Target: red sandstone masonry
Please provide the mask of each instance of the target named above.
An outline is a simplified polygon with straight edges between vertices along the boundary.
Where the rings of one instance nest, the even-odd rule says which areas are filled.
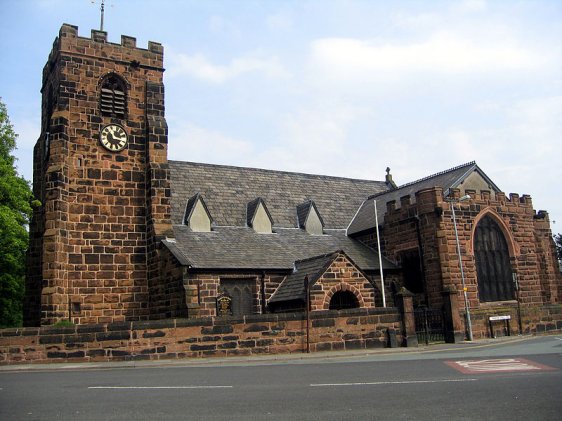
[[[176,319],[74,326],[66,328],[46,327],[39,328],[5,329],[0,331],[0,364],[60,362],[67,361],[84,362],[99,361],[179,359],[183,358],[292,353],[306,352],[306,320],[303,313],[256,315],[237,318]],[[367,349],[385,347],[387,343],[387,329],[395,330],[401,343],[401,317],[395,308],[387,309],[363,309],[317,312],[311,315],[310,346],[312,352],[351,349]]]
[[[508,199],[502,192],[492,198],[490,192],[485,190],[480,192],[466,191],[472,195],[472,201],[455,204],[458,231],[467,288],[471,309],[486,308],[491,304],[479,302],[475,260],[472,245],[475,227],[484,214],[490,215],[502,226],[506,226],[505,235],[510,251],[513,269],[517,272],[520,286],[520,301],[523,307],[534,307],[559,303],[562,295],[562,278],[556,267],[547,212],[534,213],[531,197],[527,195],[510,194]],[[442,189],[438,187],[417,191],[415,204],[409,197],[403,197],[399,209],[394,202],[388,202],[383,235],[383,252],[392,260],[396,260],[402,250],[418,248],[414,215],[418,216],[419,220],[429,305],[439,307],[442,303],[441,290],[451,286],[462,292],[460,272],[450,204],[444,201]],[[459,189],[451,189],[453,197],[459,198]],[[459,308],[463,308],[462,295],[458,294]],[[368,242],[371,236],[366,235],[360,240]]]
[[[167,129],[164,117],[163,64],[163,48],[159,43],[149,42],[147,49],[137,48],[135,38],[123,36],[120,44],[108,42],[106,32],[93,31],[90,38],[78,36],[78,27],[63,24],[43,72],[43,99],[42,132],[34,150],[34,194],[45,206],[35,211],[30,228],[30,245],[26,286],[25,325],[49,324],[71,317],[74,322],[82,324],[147,319],[150,313],[148,303],[149,277],[157,284],[158,238],[170,234],[169,179],[166,154],[167,146]],[[125,118],[119,119],[101,115],[99,108],[100,81],[110,73],[117,73],[127,84],[127,108]],[[119,153],[109,153],[98,143],[100,128],[109,123],[120,123],[129,134],[129,146]],[[49,131],[50,149],[47,157],[44,141]]]
[[[65,328],[54,327],[7,329],[0,330],[0,365],[29,363],[180,359],[187,358],[293,353],[301,353],[306,351],[306,322],[303,313],[258,315],[235,318],[176,319],[73,326]],[[377,348],[386,346],[388,328],[397,332],[398,343],[404,342],[401,317],[395,308],[384,309],[358,309],[342,311],[328,311],[312,313],[310,334],[311,352],[322,351]],[[562,332],[562,304],[522,309],[524,334]],[[488,320],[489,315],[511,314],[511,334],[518,334],[516,308],[511,305],[473,311],[473,326],[476,338],[489,337]],[[502,335],[501,326],[496,326],[496,333]]]
[[[489,305],[481,307],[477,309],[471,309],[471,319],[474,339],[487,338],[491,337],[490,331],[489,320],[489,316],[511,315],[510,328],[511,335],[524,334],[537,334],[551,332],[562,332],[562,305],[558,304],[538,307],[521,307],[521,312],[522,332],[519,331],[517,305],[513,303],[507,303],[503,305]],[[495,336],[506,336],[504,322],[496,322],[492,324]],[[464,313],[461,318],[465,320]]]

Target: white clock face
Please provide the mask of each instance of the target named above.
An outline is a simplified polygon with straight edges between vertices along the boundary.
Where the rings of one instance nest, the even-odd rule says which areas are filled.
[[[127,134],[123,127],[116,124],[111,124],[104,127],[100,133],[100,141],[103,146],[107,149],[113,152],[118,152],[122,150],[127,146],[128,138]]]

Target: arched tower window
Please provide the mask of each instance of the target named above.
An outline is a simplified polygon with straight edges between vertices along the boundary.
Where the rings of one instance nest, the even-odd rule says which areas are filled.
[[[359,303],[356,296],[350,291],[337,291],[332,297],[330,301],[329,308],[331,310],[339,310],[357,308],[359,307]]]
[[[512,277],[512,271],[507,243],[503,233],[495,220],[489,216],[485,216],[478,224],[476,228],[474,242],[474,248],[476,263],[480,301],[485,302],[510,300],[514,299],[514,287]]]
[[[106,76],[102,81],[100,95],[100,110],[102,115],[124,119],[126,114],[126,86],[124,80],[115,74],[112,73]]]

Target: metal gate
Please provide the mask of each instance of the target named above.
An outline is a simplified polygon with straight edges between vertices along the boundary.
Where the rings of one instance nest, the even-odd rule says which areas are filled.
[[[414,310],[414,313],[416,332],[418,343],[424,343],[426,344],[438,342],[445,342],[444,313],[442,309],[433,309],[426,307],[419,307]]]

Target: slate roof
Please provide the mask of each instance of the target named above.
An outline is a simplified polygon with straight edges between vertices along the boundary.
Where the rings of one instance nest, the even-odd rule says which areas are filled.
[[[386,203],[395,199],[397,208],[400,206],[400,198],[409,195],[413,203],[415,200],[415,193],[420,190],[427,188],[438,187],[442,187],[446,196],[449,189],[456,188],[472,171],[476,171],[497,191],[501,191],[484,173],[477,165],[474,161],[453,168],[401,186],[396,189],[371,195],[362,203],[347,230],[348,236],[375,227],[375,220],[373,199],[377,201],[377,213],[379,225],[383,225],[384,217],[386,210]]]
[[[304,301],[306,299],[304,283],[304,276],[309,275],[309,285],[313,285],[318,280],[331,264],[340,252],[339,250],[334,252],[295,262],[295,266],[293,272],[286,277],[269,300],[269,303],[281,302],[295,300],[300,300]]]
[[[297,227],[297,205],[309,200],[313,200],[325,224],[325,229],[345,229],[365,197],[388,190],[385,182],[268,170],[177,161],[169,161],[171,180],[172,202],[172,224],[181,224],[187,200],[196,194],[200,193],[216,226],[246,226],[247,203],[259,197],[266,202],[275,226],[288,228]]]
[[[342,249],[356,264],[362,271],[378,270],[379,263],[376,251],[345,235],[345,230],[326,230],[324,235],[310,235],[306,231],[295,228],[277,228],[274,233],[260,234],[247,227],[214,227],[211,232],[193,232],[189,227],[182,225],[173,225],[175,239],[163,240],[163,244],[171,251],[181,264],[197,269],[214,270],[232,269],[239,270],[292,270],[296,261],[333,252]],[[395,269],[396,265],[383,258],[383,269]]]

